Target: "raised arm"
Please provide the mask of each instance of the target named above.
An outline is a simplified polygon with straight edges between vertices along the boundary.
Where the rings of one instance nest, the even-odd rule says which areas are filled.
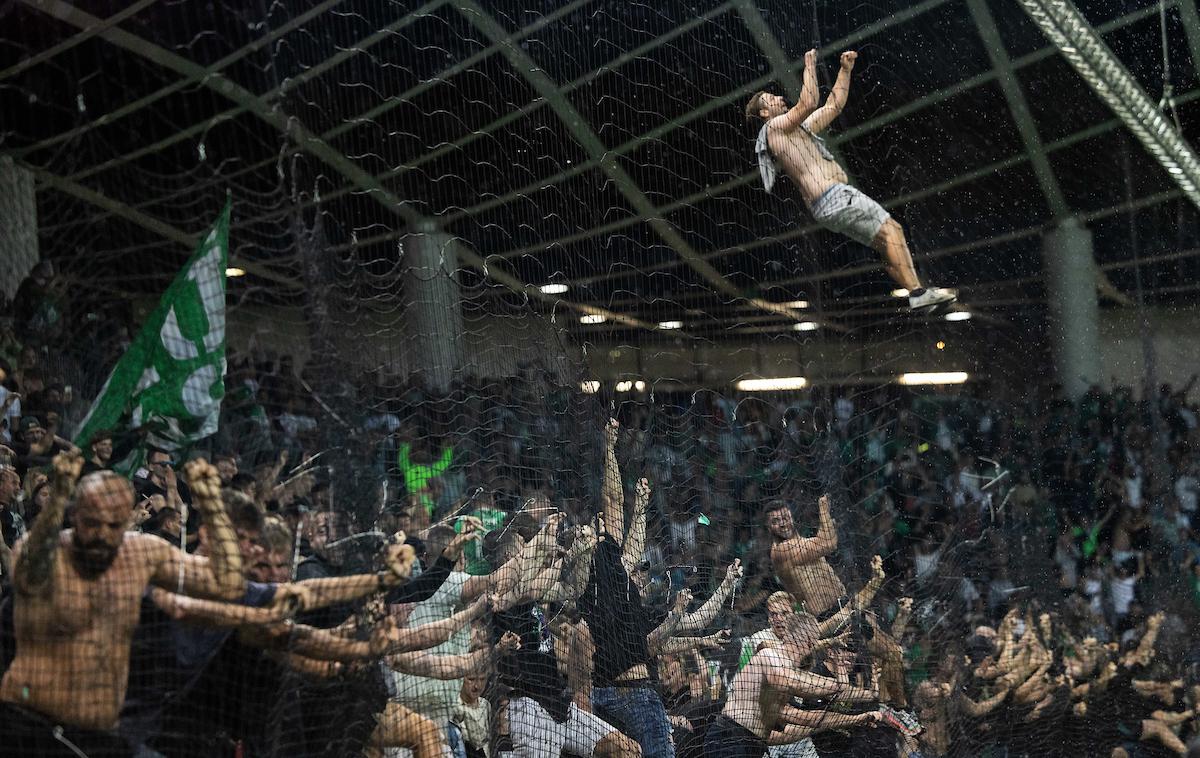
[[[571,548],[563,558],[564,570],[557,581],[553,581],[542,597],[543,602],[554,603],[577,599],[583,594],[589,582],[593,555],[597,543],[594,531],[585,525],[577,535]]]
[[[616,455],[616,446],[619,430],[619,423],[615,418],[611,418],[605,428],[605,453],[601,499],[604,518],[604,528],[613,539],[624,540],[624,491]]]
[[[850,85],[851,73],[855,63],[857,55],[856,51],[846,51],[841,54],[839,72],[833,88],[828,96],[824,105],[813,112],[807,119],[805,125],[813,134],[818,134],[825,130],[842,111],[847,101]]]
[[[804,56],[805,67],[803,73],[803,83],[799,99],[788,112],[774,118],[769,123],[770,129],[788,133],[798,130],[816,109],[819,101],[816,66],[817,62],[817,54],[815,49],[810,49]]]
[[[743,572],[740,559],[736,559],[728,568],[724,579],[718,588],[702,606],[693,613],[685,614],[677,630],[678,634],[686,634],[693,633],[703,630],[711,624],[720,612],[733,589],[741,579]]]
[[[627,574],[632,575],[634,568],[642,559],[645,551],[646,533],[646,522],[651,490],[648,480],[644,477],[639,479],[635,487],[635,503],[629,533],[625,536],[622,548],[622,563]]]
[[[60,532],[65,511],[75,488],[83,463],[82,456],[72,453],[61,453],[53,459],[50,500],[23,542],[19,543],[13,553],[12,564],[14,585],[17,592],[26,595],[38,594],[47,595],[52,591],[53,566],[60,543]]]
[[[837,549],[838,541],[836,523],[832,518],[829,495],[822,495],[818,502],[818,532],[813,538],[806,538],[797,536],[772,546],[772,560],[781,562],[785,565],[802,565],[830,555]]]
[[[164,543],[156,549],[160,558],[151,579],[154,585],[177,591],[181,575],[183,594],[233,601],[241,600],[245,592],[245,582],[237,536],[222,501],[220,477],[216,469],[202,458],[188,462],[186,469],[195,507],[200,513],[208,534],[209,558],[204,558],[186,554]]]
[[[1153,615],[1147,622],[1147,630],[1140,641],[1136,649],[1125,655],[1121,661],[1122,666],[1129,668],[1137,665],[1148,666],[1154,657],[1156,640],[1164,617],[1161,612]]]
[[[649,634],[647,642],[650,653],[655,655],[659,654],[666,641],[675,634],[682,620],[685,611],[691,600],[691,594],[689,590],[683,589],[676,596],[675,601],[663,622]]]

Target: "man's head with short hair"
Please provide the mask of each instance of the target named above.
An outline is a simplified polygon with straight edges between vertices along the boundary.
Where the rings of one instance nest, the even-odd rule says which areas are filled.
[[[432,565],[454,538],[456,533],[453,527],[446,524],[437,524],[428,529],[423,537],[425,548],[426,564]]]
[[[787,502],[780,500],[773,500],[767,504],[763,511],[764,522],[773,539],[780,541],[786,540],[796,536],[795,527],[791,509]]]
[[[261,551],[254,561],[247,569],[248,577],[255,581],[266,583],[280,583],[290,581],[292,577],[292,557],[294,545],[292,532],[283,521],[275,517],[267,517],[264,521],[260,538]]]
[[[803,610],[797,610],[795,597],[788,592],[778,591],[769,596],[767,603],[769,619],[772,630],[784,644],[789,644],[799,647],[806,655],[819,638],[820,630],[819,623],[814,616]]]
[[[745,116],[747,120],[752,122],[758,120],[765,122],[786,112],[788,108],[786,102],[783,97],[764,91],[759,91],[754,94],[747,103],[745,110]]]
[[[110,567],[117,556],[131,521],[134,498],[133,488],[126,479],[111,471],[99,471],[83,477],[77,486],[72,514],[73,529],[70,556],[75,569],[85,578],[92,579],[99,577]]]
[[[113,453],[113,434],[111,430],[103,429],[93,433],[89,439],[88,446],[93,458],[98,464],[103,465],[107,464]]]
[[[219,473],[223,486],[230,486],[234,477],[239,473],[237,458],[231,454],[219,454],[214,456],[213,463]]]

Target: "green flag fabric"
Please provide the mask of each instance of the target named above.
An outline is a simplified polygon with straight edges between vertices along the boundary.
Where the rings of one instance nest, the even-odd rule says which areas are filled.
[[[143,428],[147,443],[171,451],[182,450],[217,431],[220,403],[224,395],[225,353],[225,272],[227,263],[230,208],[228,201],[216,222],[203,238],[182,271],[178,274],[111,373],[79,429],[74,442],[83,448],[93,433],[101,429],[124,430]]]

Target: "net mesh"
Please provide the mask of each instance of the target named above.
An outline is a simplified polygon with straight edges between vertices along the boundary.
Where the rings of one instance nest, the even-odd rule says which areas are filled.
[[[1041,239],[1068,214],[1089,225],[1103,305],[1154,325],[1195,293],[1196,211],[1019,10],[1004,3],[532,2],[73,3],[55,1],[0,6],[0,288],[8,303],[0,327],[4,532],[3,575],[3,734],[19,755],[582,755],[717,756],[771,756],[1176,754],[1195,731],[1196,471],[1190,358],[1154,350],[1152,333],[1117,338],[1111,383],[1073,395],[1055,383]],[[924,282],[960,288],[959,321],[909,313],[907,297],[867,246],[818,225],[803,183],[783,178],[766,194],[743,107],[760,90],[800,100],[810,46],[822,102],[839,80],[842,50],[858,50],[848,102],[825,136],[829,157],[900,222]],[[1079,7],[1186,136],[1196,110],[1187,3],[1092,2]],[[137,392],[207,362],[219,370],[195,391],[219,406],[215,434],[187,436],[165,411],[148,424]],[[221,335],[211,308],[169,294],[186,271],[227,201],[231,204]],[[171,359],[138,367],[139,387],[112,401],[116,422],[99,435],[86,418],[116,386],[118,360],[138,353],[146,329]],[[68,498],[71,442],[94,469],[112,467],[132,484],[94,493],[95,477]],[[102,569],[104,508],[133,510],[119,562]]]

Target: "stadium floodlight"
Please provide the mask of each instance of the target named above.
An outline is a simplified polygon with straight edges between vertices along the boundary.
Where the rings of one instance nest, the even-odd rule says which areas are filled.
[[[812,331],[819,328],[819,324],[812,321],[804,321],[794,324],[793,329],[797,331]]]
[[[231,278],[241,277],[245,276],[246,272],[244,269],[237,267],[227,267],[225,271],[226,277]]]
[[[598,380],[583,380],[580,385],[581,391],[585,394],[594,394],[598,392],[601,386],[601,382]]]
[[[953,311],[945,314],[944,320],[953,322],[970,320],[972,316],[969,311]]]
[[[647,384],[642,380],[624,380],[616,383],[615,387],[615,391],[624,393],[633,390],[640,392],[645,390]]]
[[[1070,0],[1018,0],[1024,10],[1102,100],[1107,104],[1154,158],[1158,161],[1193,204],[1200,208],[1200,160],[1155,104],[1141,89],[1134,78],[1112,52]]]
[[[808,385],[806,377],[782,377],[767,379],[747,379],[736,382],[735,387],[738,391],[750,392],[781,391],[802,389]]]
[[[797,309],[804,309],[809,307],[809,302],[805,300],[796,300],[783,303],[786,307]]]
[[[560,283],[550,283],[539,286],[541,293],[550,295],[563,294],[570,290],[568,285]]]
[[[658,323],[658,328],[664,330],[674,330],[681,329],[683,325],[683,321],[673,320],[671,321],[662,321]]]
[[[599,324],[604,323],[607,319],[607,317],[601,314],[588,314],[580,317],[580,324]]]
[[[900,384],[908,386],[963,384],[969,379],[969,373],[960,371],[954,372],[924,372],[906,373],[899,376],[897,380]]]

